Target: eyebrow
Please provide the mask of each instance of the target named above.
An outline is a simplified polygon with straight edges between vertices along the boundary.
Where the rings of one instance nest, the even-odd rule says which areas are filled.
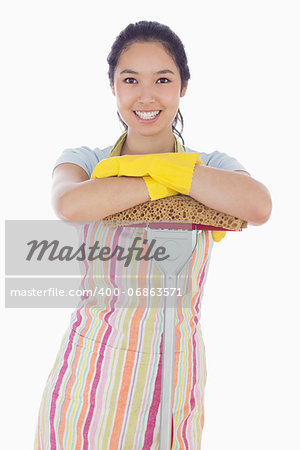
[[[163,69],[165,70],[161,70],[153,73],[157,75],[160,74],[169,74],[167,73],[175,75],[174,72],[168,69]],[[120,75],[124,73],[136,74],[136,75],[139,73],[130,69],[126,69],[122,71],[121,70]]]

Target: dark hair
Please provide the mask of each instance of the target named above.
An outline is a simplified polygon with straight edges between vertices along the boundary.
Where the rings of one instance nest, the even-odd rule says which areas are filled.
[[[126,50],[132,44],[136,42],[160,42],[173,59],[179,69],[181,80],[181,91],[186,81],[190,80],[190,73],[187,61],[187,58],[184,47],[179,37],[167,26],[154,21],[140,21],[134,24],[129,24],[117,37],[111,48],[111,50],[107,58],[109,66],[108,76],[111,83],[113,84],[115,70],[122,52]],[[184,141],[181,134],[183,130],[183,118],[179,108],[172,124],[172,131],[180,137],[184,146]],[[118,112],[118,116],[126,131],[128,129],[127,124],[123,121]],[[181,124],[181,128],[180,133],[176,128],[178,120]]]

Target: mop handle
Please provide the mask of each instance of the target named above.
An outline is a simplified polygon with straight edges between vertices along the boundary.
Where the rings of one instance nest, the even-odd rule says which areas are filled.
[[[169,258],[155,261],[164,275],[164,284],[167,289],[167,292],[164,298],[164,320],[163,343],[162,366],[161,389],[160,430],[160,450],[167,450],[171,449],[172,429],[173,384],[176,336],[175,333],[177,306],[177,286],[178,276],[184,267],[190,259],[197,244],[197,230],[191,230],[191,225],[184,225],[184,229],[179,229],[174,227],[175,224],[167,224],[166,229],[151,227],[147,227],[147,235],[150,241],[155,240],[155,245],[164,247]]]

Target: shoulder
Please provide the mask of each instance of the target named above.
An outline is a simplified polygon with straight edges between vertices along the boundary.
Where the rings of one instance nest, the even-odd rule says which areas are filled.
[[[113,146],[110,146],[103,149],[97,148],[99,147],[93,149],[89,147],[85,146],[80,146],[82,147],[68,148],[64,149],[61,153],[59,157],[54,164],[53,171],[59,164],[66,163],[72,163],[77,165],[83,168],[86,172],[89,177],[89,179],[95,167],[99,162],[108,157],[109,153]]]
[[[209,153],[204,152],[191,149],[189,147],[185,147],[186,152],[196,153],[200,153],[201,159],[206,166],[217,168],[225,170],[238,171],[245,171],[250,175],[246,168],[238,161],[235,157],[231,156],[224,152],[216,151]]]

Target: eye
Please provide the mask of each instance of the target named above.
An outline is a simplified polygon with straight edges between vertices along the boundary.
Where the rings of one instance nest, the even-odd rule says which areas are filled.
[[[156,82],[160,83],[165,84],[171,81],[167,78],[163,77],[161,78]]]
[[[124,78],[124,82],[128,84],[133,84],[137,82],[136,79],[132,78],[133,77],[129,77],[125,79]]]

